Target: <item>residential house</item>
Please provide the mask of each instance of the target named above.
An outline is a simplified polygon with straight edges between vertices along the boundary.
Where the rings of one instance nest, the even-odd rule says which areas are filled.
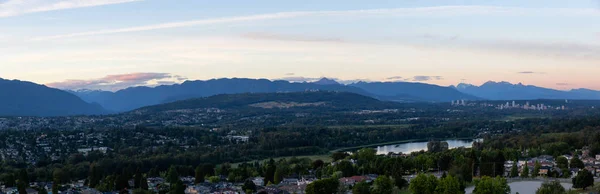
[[[257,186],[263,186],[265,185],[264,181],[264,177],[257,177],[253,178],[252,182]]]
[[[352,177],[347,177],[341,178],[339,179],[340,183],[345,184],[343,185],[351,186],[355,185],[355,184],[360,182],[372,180],[367,176],[354,176]]]
[[[281,182],[281,184],[290,185],[298,185],[299,181],[299,179],[295,178],[284,178]]]
[[[547,176],[548,174],[552,169],[552,167],[544,166],[542,166],[539,171],[539,176]]]

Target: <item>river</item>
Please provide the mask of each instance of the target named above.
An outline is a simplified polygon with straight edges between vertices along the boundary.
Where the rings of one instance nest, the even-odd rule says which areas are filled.
[[[398,153],[402,153],[409,154],[407,153],[417,152],[422,150],[427,151],[427,143],[429,142],[424,141],[426,142],[413,142],[405,143],[380,146],[377,147],[377,154],[388,154],[389,152]],[[472,147],[472,143],[475,141],[480,141],[480,139],[474,140],[459,140],[453,139],[451,140],[445,140],[443,141],[448,142],[449,148],[450,149],[461,147],[469,148]]]

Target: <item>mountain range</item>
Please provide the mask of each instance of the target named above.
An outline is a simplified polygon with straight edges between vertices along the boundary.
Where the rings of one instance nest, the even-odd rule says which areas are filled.
[[[65,91],[44,86],[29,82],[14,80],[10,80],[0,79],[0,116],[54,116],[77,115],[83,115],[104,114],[109,113],[99,105],[85,102],[75,95]]]
[[[144,107],[131,112],[137,114],[148,112],[159,112],[188,109],[187,110],[207,108],[234,109],[238,110],[251,109],[276,110],[289,109],[311,109],[321,111],[325,108],[332,110],[353,110],[376,109],[381,109],[393,107],[397,107],[398,103],[380,101],[376,99],[354,93],[348,92],[320,91],[307,91],[305,92],[291,92],[269,93],[251,93],[229,94],[221,94],[207,97],[195,98],[157,105]]]
[[[546,99],[577,99],[600,100],[600,91],[584,89],[577,89],[565,91],[520,84],[513,84],[506,82],[488,82],[480,86],[468,84],[446,87],[422,83],[400,82],[359,82],[351,84],[341,84],[332,79],[324,78],[315,82],[293,82],[278,80],[235,78],[228,79],[223,78],[201,81],[189,81],[179,84],[154,87],[132,87],[114,92],[89,90],[65,91],[48,87],[30,82],[0,79],[0,116],[54,116],[102,114],[131,111],[139,108],[189,99],[207,97],[222,94],[263,93],[299,92],[310,91],[332,91],[353,93],[383,101],[406,102],[447,102],[460,99],[469,100],[523,100]]]
[[[596,100],[600,99],[600,91],[585,89],[575,89],[567,91],[558,90],[529,85],[525,85],[520,83],[514,84],[507,82],[497,82],[489,81],[480,86],[476,86],[471,84],[459,84],[455,87],[458,91],[485,99],[492,100],[522,100],[545,99],[553,99],[592,100]]]
[[[295,83],[281,80],[275,81],[264,79],[254,79],[235,78],[231,79],[215,79],[204,81],[187,81],[181,84],[153,87],[134,87],[114,92],[98,91],[72,91],[72,93],[77,95],[87,102],[99,103],[106,109],[119,112],[133,110],[141,107],[154,105],[192,98],[206,97],[221,94],[256,93],[297,92],[318,90],[329,91],[349,92],[371,97],[382,100],[405,102],[425,101],[432,102],[442,102],[449,101],[453,99],[465,99],[474,100],[479,98],[458,92],[454,88],[418,83],[399,82],[395,83],[389,82],[382,82],[377,84],[365,83],[360,83],[349,85],[340,84],[332,80],[325,78],[313,83],[304,82],[300,83]]]

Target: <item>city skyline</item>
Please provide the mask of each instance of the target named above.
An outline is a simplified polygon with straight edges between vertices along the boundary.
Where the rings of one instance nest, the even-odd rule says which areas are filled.
[[[231,0],[218,2],[141,0],[24,0],[0,0],[0,44],[1,78],[25,80],[65,89],[94,88],[113,90],[130,86],[180,83],[185,80],[203,80],[226,77],[281,79],[293,81],[312,81],[322,77],[335,78],[340,80],[397,81],[421,82],[445,86],[467,83],[480,85],[488,81],[507,81],[564,90],[579,88],[600,89],[599,80],[596,75],[600,70],[600,23],[600,2],[591,0],[565,1],[448,1],[441,3],[432,0],[398,2],[374,1],[366,3],[359,1],[304,1],[300,2],[256,1],[251,5],[246,5],[241,1]]]

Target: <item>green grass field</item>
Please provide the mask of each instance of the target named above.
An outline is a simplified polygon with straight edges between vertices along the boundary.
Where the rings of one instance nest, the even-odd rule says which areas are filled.
[[[333,150],[331,150],[329,154],[305,155],[307,156],[293,156],[279,157],[273,158],[274,160],[287,159],[294,157],[299,158],[308,158],[314,161],[315,160],[321,160],[325,162],[332,162],[331,153],[337,152],[350,151],[352,151],[357,150],[362,148],[382,146],[387,145],[407,143],[413,142],[417,142],[428,141],[428,139],[412,139],[410,140],[406,140],[387,142],[380,143],[374,144],[370,144],[358,146],[341,148]],[[269,160],[269,158],[265,158],[267,159],[257,160],[247,161],[246,163],[263,162],[267,160]],[[457,140],[469,140],[473,138],[471,138],[454,138]],[[239,163],[234,163],[233,162],[232,167],[237,167],[238,165],[244,163],[242,162]]]
[[[413,125],[407,124],[400,124],[398,125],[352,125],[334,126],[328,126],[328,128],[333,129],[358,129],[362,128],[381,129],[403,129],[411,127]]]
[[[276,161],[283,159],[289,159],[294,157],[299,158],[308,158],[312,160],[312,161],[317,160],[321,160],[327,163],[328,163],[332,161],[332,159],[329,154],[325,155],[316,155],[298,156],[294,156],[280,157],[272,158]],[[257,161],[259,162],[263,162],[268,160],[270,159],[265,159],[261,160],[256,160],[246,162],[248,163],[253,163]],[[237,168],[239,165],[243,163],[244,162],[239,162],[241,163],[234,163],[233,162],[232,167]]]

